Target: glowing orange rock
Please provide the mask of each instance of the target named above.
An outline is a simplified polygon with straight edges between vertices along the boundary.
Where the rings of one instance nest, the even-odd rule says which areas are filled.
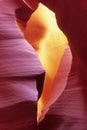
[[[52,92],[53,82],[59,67],[61,62],[62,57],[64,53],[66,46],[67,48],[68,42],[68,41],[66,37],[63,33],[59,28],[57,24],[56,19],[54,12],[53,12],[46,7],[42,4],[40,3],[38,7],[31,16],[26,25],[26,28],[22,31],[24,31],[24,35],[27,40],[33,47],[36,51],[39,58],[46,72],[45,78],[42,95],[41,96],[38,102],[38,115],[37,120],[39,121],[42,115],[42,112],[46,109],[45,114],[48,109],[47,108],[48,107],[49,109],[50,103],[50,96],[52,99]]]

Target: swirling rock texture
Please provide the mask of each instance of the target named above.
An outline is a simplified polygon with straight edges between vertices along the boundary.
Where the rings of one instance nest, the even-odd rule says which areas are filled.
[[[87,72],[86,67],[87,63],[86,56],[87,56],[86,51],[87,49],[86,44],[87,40],[86,36],[87,32],[87,4],[86,0],[76,0],[78,1],[68,0],[38,0],[40,1],[22,0],[26,3],[26,5],[20,0],[0,0],[0,6],[1,4],[0,11],[0,130],[47,130],[45,129],[52,130],[86,130],[87,128],[87,100],[86,102],[87,78],[86,79]],[[32,47],[32,42],[28,43],[31,39],[27,43],[24,39],[22,32],[25,32],[25,27],[29,27],[29,21],[34,15],[31,16],[32,12],[37,9],[38,2],[42,2],[45,5],[50,9],[54,11],[56,16],[58,25],[66,35],[68,39],[70,47],[70,49],[68,45],[64,51],[63,56],[61,59],[60,65],[56,74],[55,78],[52,80],[54,81],[52,85],[53,98],[49,98],[49,105],[47,111],[45,118],[40,122],[38,127],[36,123],[37,111],[37,105],[38,91],[40,97],[42,90],[44,78],[44,73],[46,70],[44,63],[41,57],[41,53],[36,45]],[[18,28],[15,21],[15,9],[16,11],[16,16],[22,25],[21,27],[22,33]],[[68,65],[71,66],[71,70],[68,77],[66,72],[69,71]],[[46,46],[49,44],[45,44],[46,49],[52,49]],[[72,66],[71,64],[72,54],[73,56]],[[45,114],[42,112],[42,119]],[[65,90],[61,92],[61,87],[63,87],[62,90]],[[31,8],[32,10],[28,9]],[[67,78],[66,80],[65,75]]]
[[[37,112],[37,105],[38,93],[37,89],[41,89],[44,79],[44,70],[38,58],[36,53],[30,44],[28,44],[27,40],[26,42],[20,30],[18,29],[15,18],[15,10],[20,7],[23,3],[20,2],[22,1],[14,0],[0,0],[0,49],[0,130],[33,130],[37,129],[37,124],[36,120]],[[38,81],[39,82],[41,83],[39,85]]]

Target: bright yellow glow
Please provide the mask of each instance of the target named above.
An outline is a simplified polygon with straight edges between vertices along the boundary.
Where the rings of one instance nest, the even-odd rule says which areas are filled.
[[[41,4],[39,4],[38,8],[36,10],[32,15],[28,22],[27,23],[26,27],[24,31],[24,35],[28,42],[33,46],[36,51],[41,62],[46,72],[45,78],[42,95],[41,96],[38,102],[38,119],[39,119],[41,115],[41,111],[44,110],[44,109],[49,103],[50,96],[52,96],[52,84],[55,76],[60,64],[62,56],[63,56],[64,52],[65,49],[68,43],[68,41],[66,37],[63,33],[59,28],[57,24],[54,12],[53,12],[43,5]]]

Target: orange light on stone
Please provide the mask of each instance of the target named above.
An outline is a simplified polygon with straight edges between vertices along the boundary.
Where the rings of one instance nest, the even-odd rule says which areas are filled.
[[[55,13],[50,10],[42,4],[40,3],[38,7],[31,16],[26,25],[25,29],[23,31],[25,38],[33,47],[36,51],[40,61],[42,65],[46,72],[43,89],[41,97],[39,98],[38,105],[37,120],[41,119],[42,113],[45,109],[45,108],[49,107],[50,96],[52,96],[52,88],[53,83],[56,73],[57,72],[61,62],[62,57],[64,53],[66,46],[67,48],[68,42],[68,41],[66,37],[63,33],[59,28],[57,24],[56,17],[55,18]]]

